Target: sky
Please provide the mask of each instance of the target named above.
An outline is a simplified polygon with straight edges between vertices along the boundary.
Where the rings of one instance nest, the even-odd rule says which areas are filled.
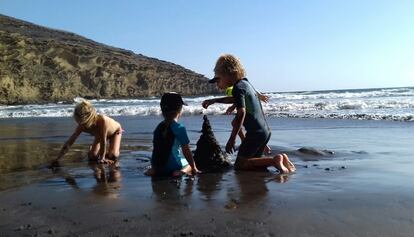
[[[220,54],[229,53],[236,55],[241,61],[247,73],[247,77],[259,91],[268,92],[395,87],[414,86],[414,1],[408,0],[235,0],[129,0],[88,0],[0,0],[0,13],[47,27],[69,31],[86,37],[95,41],[175,63],[208,77],[214,77],[213,67]]]

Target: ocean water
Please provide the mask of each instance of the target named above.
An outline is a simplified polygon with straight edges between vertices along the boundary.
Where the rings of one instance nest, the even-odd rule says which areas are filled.
[[[350,90],[310,91],[294,92],[267,93],[270,97],[269,103],[263,104],[263,108],[266,114],[270,117],[301,118],[325,118],[346,119],[371,120],[414,121],[414,87],[401,88],[360,89]],[[147,116],[160,115],[159,98],[154,97],[145,99],[105,100],[91,100],[99,112],[112,116]],[[70,117],[73,111],[74,104],[58,103],[40,104],[4,106],[0,106],[0,118],[66,117]],[[206,99],[213,98],[211,95],[207,97],[188,97],[184,100],[190,105],[184,108],[184,115],[197,115],[202,114],[215,115],[222,114],[228,105],[217,104],[210,107],[206,110],[201,107],[201,102]]]

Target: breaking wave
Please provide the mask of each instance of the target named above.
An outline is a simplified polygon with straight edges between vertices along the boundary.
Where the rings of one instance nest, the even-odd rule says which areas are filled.
[[[268,93],[270,100],[267,104],[263,104],[263,109],[267,116],[274,117],[315,118],[353,119],[366,120],[382,120],[405,121],[414,121],[414,88],[386,88],[381,89],[343,90],[331,91]],[[141,116],[160,115],[159,98],[152,97],[145,99],[92,100],[91,101],[99,112],[111,116]],[[0,106],[0,118],[45,117],[65,117],[72,116],[74,104],[56,103],[52,104],[43,104]],[[229,105],[217,104],[211,106],[206,110],[201,107],[201,102],[206,99],[215,98],[210,96],[208,97],[188,97],[183,99],[189,104],[184,107],[184,114],[190,115],[203,114],[217,115],[223,114]]]

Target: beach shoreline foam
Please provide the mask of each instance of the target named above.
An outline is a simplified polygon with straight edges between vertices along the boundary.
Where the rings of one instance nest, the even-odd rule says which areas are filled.
[[[414,118],[412,111],[414,107],[414,87],[407,87],[405,88],[390,88],[368,89],[292,92],[278,92],[266,93],[270,98],[268,103],[263,103],[263,109],[266,115],[270,117],[295,118],[317,118],[338,119],[371,120],[383,120],[413,122]],[[111,116],[157,116],[161,114],[159,103],[159,98],[155,97],[135,99],[110,99],[90,100],[99,112]],[[0,119],[5,118],[28,118],[51,117],[71,117],[74,105],[73,103],[59,103],[39,104],[0,106]],[[207,111],[200,106],[203,100],[213,98],[213,96],[200,96],[198,97],[185,97],[184,99],[188,105],[183,110],[184,115],[198,115],[202,114],[215,115],[221,115],[227,109],[227,105],[223,104],[217,104],[210,106]]]

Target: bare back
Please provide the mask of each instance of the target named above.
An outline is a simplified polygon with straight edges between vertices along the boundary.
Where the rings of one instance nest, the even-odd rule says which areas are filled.
[[[118,122],[111,118],[107,116],[103,115],[98,115],[97,121],[95,125],[88,129],[83,128],[83,131],[90,134],[94,136],[98,136],[101,132],[102,131],[106,131],[106,137],[110,137],[117,133],[121,131],[121,126]]]

